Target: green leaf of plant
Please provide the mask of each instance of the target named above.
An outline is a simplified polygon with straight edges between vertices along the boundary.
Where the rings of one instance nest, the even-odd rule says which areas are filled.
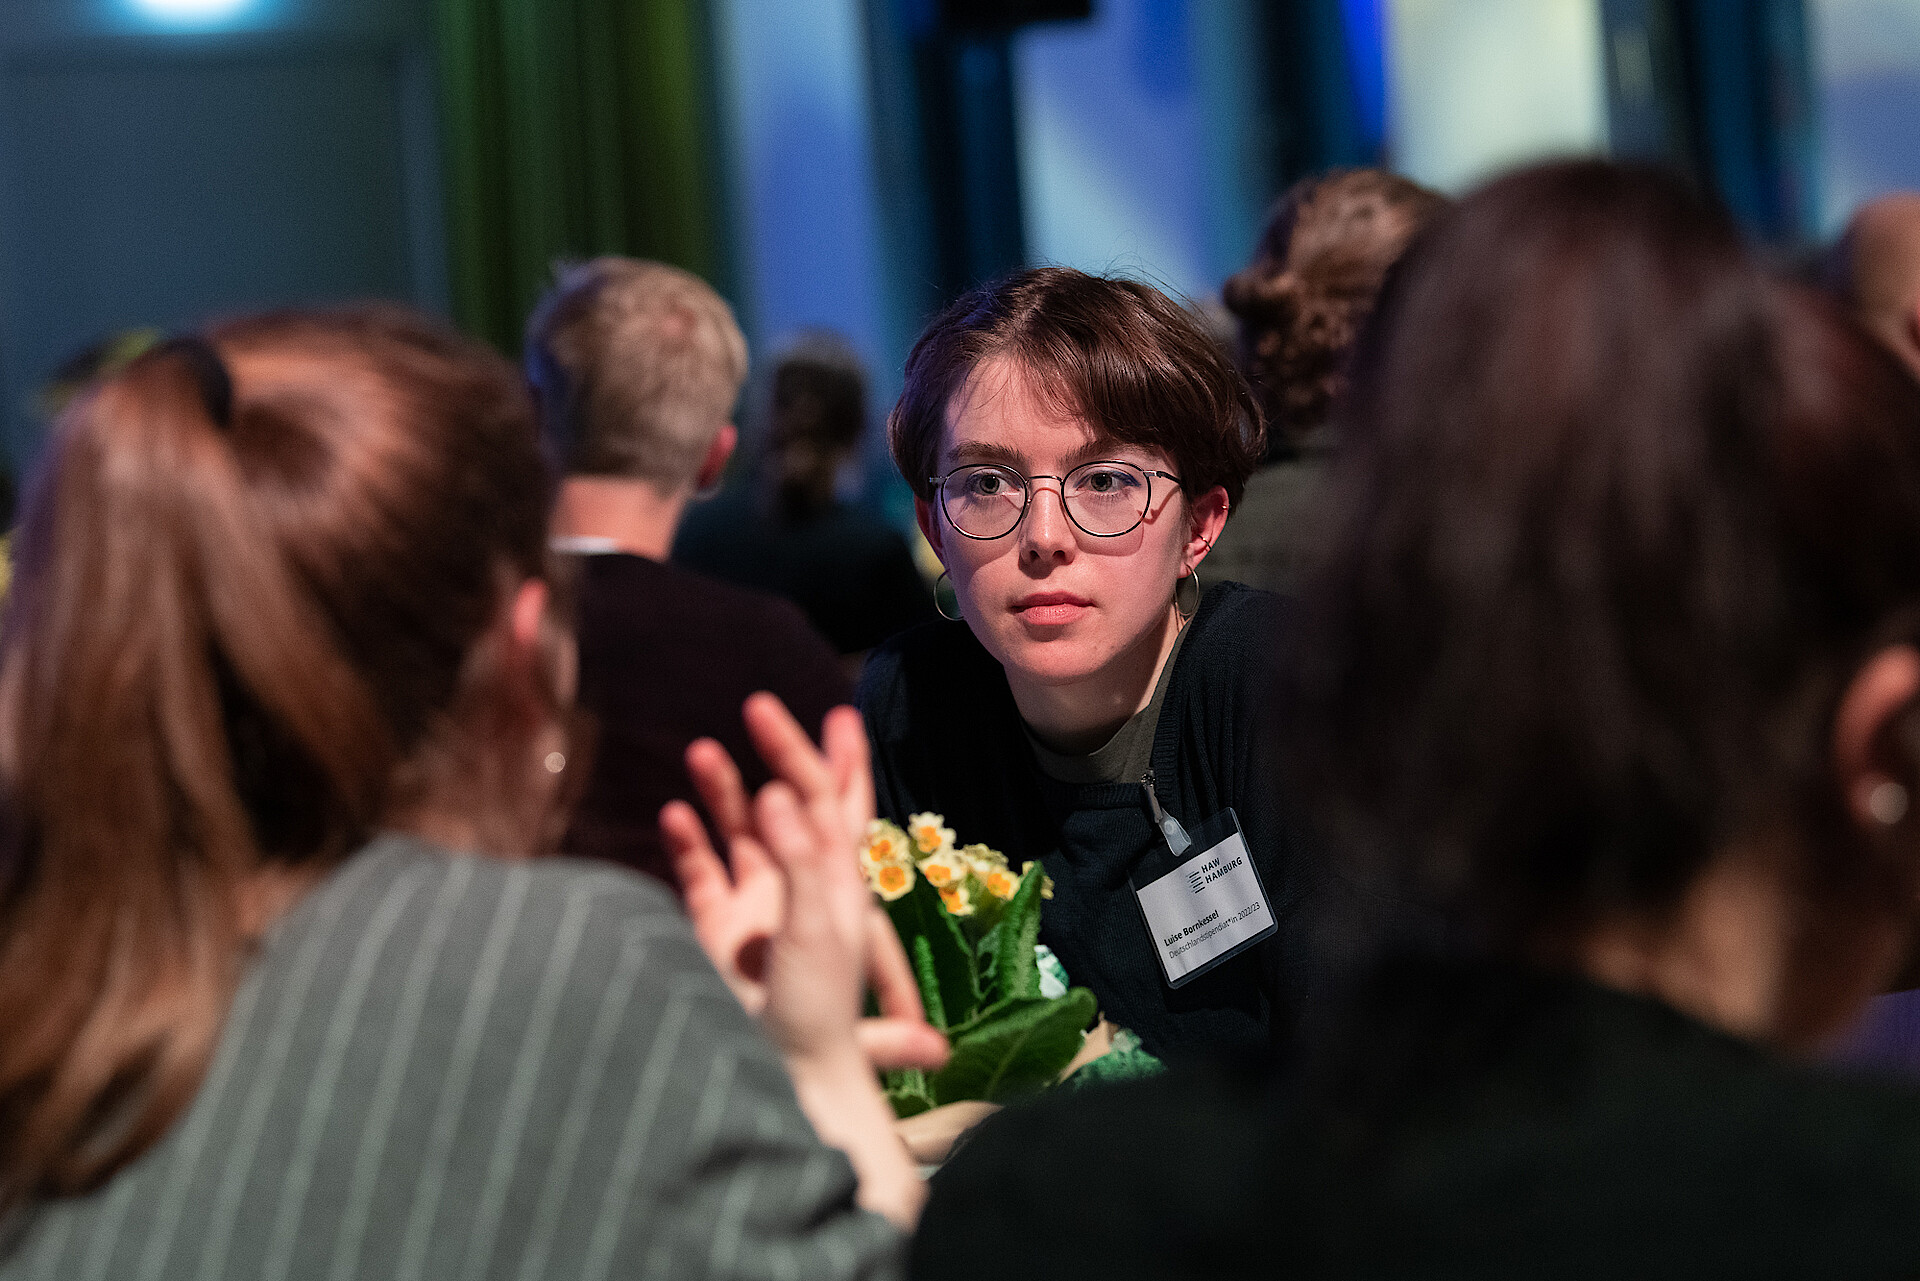
[[[975,967],[983,1002],[991,1002],[999,998],[995,983],[995,971],[1000,924],[996,923],[981,938],[975,949]]]
[[[916,1067],[891,1071],[884,1074],[885,1093],[897,1117],[903,1119],[931,1109],[933,1101],[924,1071]]]
[[[915,974],[927,1019],[933,1026],[944,1029],[949,1025],[944,1007],[943,994],[931,942],[926,936],[914,935],[904,940]]]
[[[1028,868],[996,928],[993,996],[1000,998],[1040,997],[1040,979],[1034,952],[1039,932],[1041,903],[1040,892],[1044,884],[1043,867],[1037,861]]]
[[[998,1102],[1039,1091],[1053,1082],[1082,1046],[1082,1033],[1094,1017],[1096,1003],[1090,991],[1079,987],[1056,999],[1018,998],[1001,1003],[992,1017],[984,1018],[953,1039],[951,1059],[927,1082],[937,1105],[970,1098]]]
[[[922,879],[918,879],[907,894],[885,906],[913,964],[930,1023],[943,1029],[971,1018],[982,1003],[973,949],[940,902],[937,892]]]
[[[945,1029],[950,1043],[1000,1017],[1011,1009],[1023,1003],[1026,998],[1014,998],[997,1001],[991,1004],[982,1004],[969,1019],[949,1026]]]
[[[959,920],[963,934],[977,947],[982,945],[997,926],[1004,913],[1005,903],[984,892],[975,896],[973,913]]]

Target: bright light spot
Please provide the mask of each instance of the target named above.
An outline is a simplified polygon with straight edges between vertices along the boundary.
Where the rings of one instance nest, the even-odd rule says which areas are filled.
[[[1387,125],[1395,169],[1418,182],[1456,194],[1513,165],[1555,155],[1605,153],[1607,146],[1607,84],[1602,44],[1601,0],[1389,0],[1387,7]]]
[[[126,0],[130,8],[139,15],[151,21],[178,26],[205,26],[214,25],[237,17],[256,4],[258,0]]]

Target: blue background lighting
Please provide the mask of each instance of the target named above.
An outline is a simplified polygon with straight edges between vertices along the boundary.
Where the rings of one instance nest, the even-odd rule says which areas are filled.
[[[127,6],[135,16],[153,24],[185,28],[202,29],[219,26],[239,19],[257,6],[259,0],[124,0]]]

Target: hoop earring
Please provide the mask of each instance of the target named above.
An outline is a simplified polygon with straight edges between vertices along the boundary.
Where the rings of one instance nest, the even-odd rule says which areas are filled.
[[[1190,621],[1199,608],[1202,592],[1196,565],[1189,573],[1176,581],[1173,602],[1176,612],[1183,622]],[[1182,609],[1181,604],[1181,585],[1190,581],[1194,584],[1193,603],[1190,608]]]
[[[943,619],[952,622],[964,622],[963,614],[949,614],[944,607],[940,584],[946,583],[950,591],[952,587],[948,571],[943,570],[933,587],[933,597],[936,610]]]

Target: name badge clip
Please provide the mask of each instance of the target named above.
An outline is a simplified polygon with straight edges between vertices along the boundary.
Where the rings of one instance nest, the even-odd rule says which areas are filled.
[[[1233,810],[1228,808],[1204,822],[1191,835],[1175,817],[1166,813],[1158,798],[1151,769],[1141,780],[1153,822],[1165,839],[1166,854],[1149,853],[1131,875],[1130,882],[1169,987],[1177,988],[1277,933],[1278,926]]]
[[[1155,785],[1155,774],[1150,768],[1143,777],[1142,784],[1155,824],[1161,831],[1172,854],[1178,859],[1192,844],[1192,840],[1178,820],[1164,811],[1158,798]]]

